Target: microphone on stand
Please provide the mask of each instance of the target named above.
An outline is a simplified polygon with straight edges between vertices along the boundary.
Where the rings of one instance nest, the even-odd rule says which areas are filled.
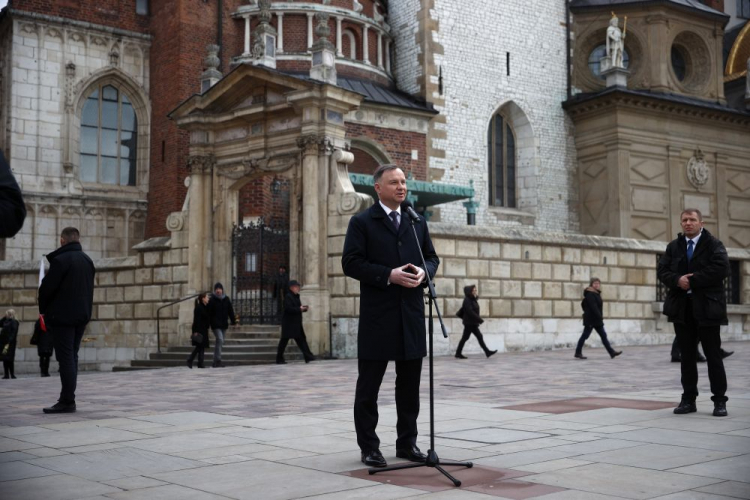
[[[402,211],[405,211],[412,222],[417,222],[420,218],[418,214],[414,209],[411,203],[407,199],[401,203],[401,207]]]

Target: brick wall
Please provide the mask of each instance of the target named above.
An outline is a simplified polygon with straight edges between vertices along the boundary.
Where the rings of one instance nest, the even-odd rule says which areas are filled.
[[[119,28],[143,33],[147,33],[149,29],[149,16],[136,15],[136,0],[9,0],[8,6],[13,9],[30,12],[35,12],[50,16],[55,16]],[[152,0],[149,4],[159,3]]]
[[[437,354],[449,354],[454,352],[463,330],[460,320],[454,315],[462,305],[464,285],[477,284],[481,314],[485,321],[481,328],[489,347],[503,351],[517,351],[562,348],[573,349],[582,331],[580,302],[591,277],[598,277],[602,283],[605,327],[614,346],[672,343],[674,335],[672,327],[660,312],[661,304],[656,303],[656,255],[664,251],[664,243],[625,239],[519,231],[498,228],[444,224],[430,224],[431,235],[441,262],[435,281],[439,305],[450,335],[448,340],[435,336]],[[333,319],[333,354],[345,357],[355,357],[359,304],[359,282],[343,276],[340,259],[344,236],[338,236],[331,241],[332,252],[329,258],[332,315]],[[750,340],[750,255],[747,251],[730,249],[730,260],[741,260],[742,305],[729,305],[730,324],[722,329],[722,340]],[[589,338],[589,345],[602,347],[597,336]],[[469,352],[480,352],[477,343],[468,342]],[[664,347],[666,357],[669,348]]]
[[[426,180],[427,171],[425,153],[426,140],[425,135],[415,132],[408,132],[352,123],[346,123],[346,130],[347,138],[355,138],[364,137],[379,143],[386,151],[394,163],[398,165],[406,172],[412,172],[413,177],[418,180]],[[417,160],[412,159],[412,150],[417,150]]]
[[[175,249],[162,246],[139,252],[138,256],[95,260],[96,272],[93,317],[86,330],[79,355],[80,370],[110,370],[114,366],[128,366],[131,359],[147,359],[149,353],[156,351],[157,307],[187,295],[187,249]],[[36,347],[28,344],[39,312],[36,301],[39,267],[39,261],[16,261],[12,262],[0,262],[0,310],[15,309],[20,325],[16,364],[18,373],[38,373],[38,359]],[[161,310],[161,342],[163,347],[172,344],[187,343],[189,332],[178,332],[178,305]],[[188,323],[191,318],[182,318],[181,324]]]

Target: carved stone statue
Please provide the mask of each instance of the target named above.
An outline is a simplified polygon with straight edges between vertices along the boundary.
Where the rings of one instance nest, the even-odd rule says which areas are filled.
[[[357,13],[361,13],[363,9],[363,5],[356,0],[353,0],[353,10]]]
[[[620,30],[619,25],[619,19],[613,14],[606,32],[606,52],[607,56],[611,62],[611,67],[615,67],[624,68],[623,60],[624,40],[626,36],[625,32]]]

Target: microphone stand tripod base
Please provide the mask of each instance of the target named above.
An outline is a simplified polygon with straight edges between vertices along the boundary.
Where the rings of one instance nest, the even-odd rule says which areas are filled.
[[[427,454],[427,460],[423,463],[413,463],[401,464],[383,468],[370,468],[368,471],[369,475],[373,475],[377,473],[423,467],[430,467],[436,469],[453,482],[454,486],[458,487],[461,486],[461,482],[445,470],[444,471],[443,466],[459,466],[469,468],[473,467],[473,462],[445,462],[441,463],[435,451],[430,449]]]

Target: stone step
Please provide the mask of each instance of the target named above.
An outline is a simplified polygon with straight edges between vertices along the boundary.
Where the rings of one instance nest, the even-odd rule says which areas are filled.
[[[225,345],[222,350],[223,353],[228,354],[257,353],[260,352],[271,352],[275,353],[277,349],[277,342],[264,344],[247,346],[241,345]],[[172,353],[189,354],[195,348],[191,346],[178,346],[166,349],[162,349],[162,353]],[[287,350],[291,349],[296,350],[296,345],[292,344],[287,347]],[[213,352],[214,347],[212,344],[211,347],[205,350],[207,355],[209,351]]]
[[[187,370],[186,362],[186,358],[182,358],[178,360],[135,360],[131,361],[131,367],[126,367],[133,370],[142,369],[154,369],[174,367],[185,367]],[[223,359],[222,363],[228,367],[239,366],[274,364],[264,360],[227,360]],[[204,358],[204,365],[207,367],[211,367],[212,361],[208,358]],[[197,361],[194,361],[194,368],[196,367]],[[287,362],[294,361],[287,358]],[[119,371],[126,371],[121,368]]]

